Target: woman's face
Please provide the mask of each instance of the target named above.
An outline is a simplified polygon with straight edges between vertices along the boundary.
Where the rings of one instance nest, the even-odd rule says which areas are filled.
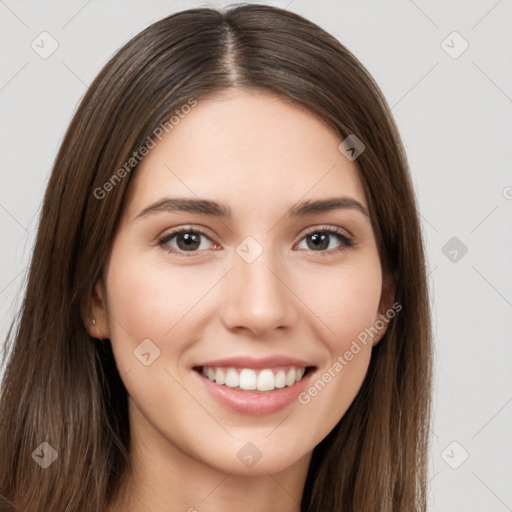
[[[118,369],[128,391],[132,434],[148,453],[187,458],[222,471],[240,474],[270,474],[309,460],[313,448],[333,429],[354,399],[364,379],[376,337],[362,335],[380,319],[382,283],[381,267],[363,190],[354,165],[337,149],[342,139],[312,113],[266,93],[231,91],[202,100],[147,154],[133,175],[119,227],[105,267],[104,281],[97,282],[94,335],[111,340]],[[309,207],[315,202],[343,198],[336,208]]]

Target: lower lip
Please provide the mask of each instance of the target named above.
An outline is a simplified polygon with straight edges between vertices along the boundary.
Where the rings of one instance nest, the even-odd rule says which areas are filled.
[[[283,409],[295,401],[300,393],[304,391],[308,384],[314,371],[310,371],[298,382],[291,386],[287,386],[283,388],[276,388],[272,391],[263,393],[259,392],[244,391],[223,385],[219,385],[205,377],[197,371],[192,370],[200,380],[202,384],[213,397],[224,406],[236,412],[250,415],[259,416],[275,413]]]

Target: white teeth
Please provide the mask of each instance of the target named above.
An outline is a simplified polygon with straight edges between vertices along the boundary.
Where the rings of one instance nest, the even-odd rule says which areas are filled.
[[[225,384],[225,378],[224,373],[221,369],[217,369],[215,372],[215,376],[214,379],[210,379],[210,380],[214,380],[220,385]]]
[[[277,388],[281,388],[285,387],[286,383],[286,375],[284,371],[283,370],[279,370],[276,375],[275,378],[275,387]]]
[[[258,377],[257,384],[257,389],[261,391],[270,391],[274,389],[274,376],[272,370],[268,369],[263,369],[260,373]]]
[[[235,369],[231,368],[227,371],[225,378],[225,385],[229,387],[238,387],[239,385],[239,376]]]
[[[247,390],[255,390],[257,387],[257,379],[255,371],[251,369],[244,369],[240,372],[239,381],[239,388]]]
[[[286,371],[283,369],[274,370],[270,369],[255,370],[248,368],[241,369],[229,368],[222,368],[204,367],[202,370],[202,375],[212,381],[220,385],[224,385],[234,388],[238,387],[244,390],[272,391],[276,388],[283,388],[286,386],[291,386],[302,379],[305,372],[305,368],[299,368],[291,367]]]

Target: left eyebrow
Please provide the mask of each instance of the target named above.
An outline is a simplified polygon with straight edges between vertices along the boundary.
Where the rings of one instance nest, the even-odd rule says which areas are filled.
[[[354,209],[359,212],[368,217],[370,217],[368,211],[360,202],[353,198],[345,196],[339,197],[310,201],[309,200],[301,202],[297,204],[289,210],[285,216],[287,218],[325,212],[338,209]]]
[[[150,214],[163,211],[172,212],[176,211],[197,213],[214,216],[222,218],[232,218],[232,214],[231,209],[227,206],[212,200],[189,198],[165,198],[151,204],[142,210],[134,219],[145,216]],[[345,196],[318,200],[307,200],[296,204],[285,213],[285,218],[296,217],[325,212],[338,209],[353,209],[370,218],[370,216],[366,208],[359,201],[350,197]]]

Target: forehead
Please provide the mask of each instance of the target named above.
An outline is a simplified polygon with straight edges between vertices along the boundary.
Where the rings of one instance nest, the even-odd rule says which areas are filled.
[[[179,119],[178,123],[147,154],[134,172],[129,190],[128,209],[132,213],[163,196],[192,196],[212,198],[229,204],[234,213],[256,207],[267,208],[280,205],[284,208],[302,199],[330,197],[337,195],[351,196],[366,205],[365,197],[355,163],[348,160],[338,149],[342,138],[312,111],[289,101],[285,101],[270,93],[238,90],[229,90],[197,101],[197,105]]]

